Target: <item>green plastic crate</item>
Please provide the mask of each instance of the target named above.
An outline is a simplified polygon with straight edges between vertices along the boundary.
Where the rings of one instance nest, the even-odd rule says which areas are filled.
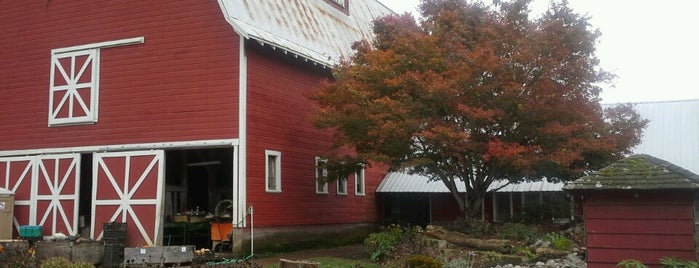
[[[42,226],[38,225],[23,225],[25,226],[20,226],[20,230],[19,231],[20,237],[27,238],[37,238],[42,237]]]

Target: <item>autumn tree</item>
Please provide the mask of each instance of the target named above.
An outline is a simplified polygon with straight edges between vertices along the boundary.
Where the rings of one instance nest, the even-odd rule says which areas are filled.
[[[312,97],[319,105],[315,120],[318,127],[336,129],[335,143],[338,147],[351,148],[357,153],[351,158],[363,161],[371,160],[386,163],[394,170],[420,174],[444,183],[468,216],[477,216],[488,188],[496,180],[515,182],[544,178],[571,180],[590,170],[598,169],[620,158],[640,142],[641,132],[647,123],[628,105],[617,106],[604,110],[599,103],[601,87],[614,77],[600,69],[594,49],[600,33],[592,28],[587,17],[575,13],[565,3],[552,3],[547,12],[537,19],[530,18],[527,0],[498,3],[495,7],[464,0],[423,0],[420,6],[422,17],[420,24],[409,14],[387,16],[374,22],[375,40],[358,42],[354,45],[355,53],[334,68],[334,78],[326,82]],[[456,187],[460,183],[465,184],[466,194],[459,194]],[[342,156],[342,163],[350,163],[348,156]]]

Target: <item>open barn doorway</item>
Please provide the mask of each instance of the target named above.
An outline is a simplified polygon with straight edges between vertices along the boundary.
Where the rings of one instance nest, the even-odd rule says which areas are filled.
[[[233,200],[233,148],[214,148],[212,149],[194,149],[172,150],[166,151],[166,171],[164,223],[163,227],[163,245],[179,245],[183,244],[194,245],[198,248],[212,248],[211,233],[212,223],[217,222],[231,223],[230,213],[227,206],[222,206],[218,204],[231,204],[224,201]]]

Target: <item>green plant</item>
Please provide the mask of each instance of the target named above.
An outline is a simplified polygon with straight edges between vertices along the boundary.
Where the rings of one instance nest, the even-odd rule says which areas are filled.
[[[572,249],[573,245],[573,241],[566,237],[560,234],[556,233],[551,233],[547,234],[545,239],[550,242],[551,242],[551,248],[559,250],[568,250]]]
[[[497,231],[496,236],[499,238],[529,242],[536,238],[537,234],[535,227],[525,225],[520,223],[505,223],[497,227]]]
[[[380,232],[370,234],[364,242],[364,245],[371,254],[371,260],[378,261],[385,259],[392,250],[405,239],[406,235],[410,235],[410,230],[396,225],[388,225],[390,226],[382,227]]]
[[[443,260],[444,265],[443,268],[470,268],[477,267],[477,260],[479,255],[477,253],[473,252],[468,252],[468,254],[447,260]]]
[[[420,255],[413,255],[407,258],[407,267],[410,268],[442,268],[443,263],[439,261],[434,258],[428,256]]]
[[[73,264],[71,261],[63,257],[53,257],[46,259],[41,262],[40,268],[71,268]]]
[[[660,258],[660,263],[662,267],[669,268],[695,268],[699,267],[699,263],[698,263],[694,261],[685,261],[677,257],[671,256],[673,257],[664,257]]]
[[[649,268],[638,260],[629,259],[628,259],[620,261],[616,266],[618,267],[625,268]]]
[[[76,262],[70,267],[73,268],[95,268],[95,266],[93,264],[85,262]]]
[[[530,248],[528,247],[518,246],[514,248],[514,253],[517,255],[523,256],[530,260],[535,259],[537,256],[535,252]]]

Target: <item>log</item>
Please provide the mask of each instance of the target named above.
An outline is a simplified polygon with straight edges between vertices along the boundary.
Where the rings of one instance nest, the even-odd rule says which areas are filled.
[[[316,262],[308,261],[301,260],[295,261],[284,259],[280,259],[280,268],[318,268],[320,267],[320,263]]]
[[[425,234],[435,238],[445,240],[449,243],[469,248],[486,251],[495,251],[501,253],[508,253],[512,251],[512,241],[505,239],[481,239],[468,236],[462,233],[449,231],[442,227],[429,225],[425,230]]]
[[[559,250],[551,248],[546,248],[540,247],[535,249],[535,253],[540,256],[548,258],[561,258],[571,253],[569,251]]]

